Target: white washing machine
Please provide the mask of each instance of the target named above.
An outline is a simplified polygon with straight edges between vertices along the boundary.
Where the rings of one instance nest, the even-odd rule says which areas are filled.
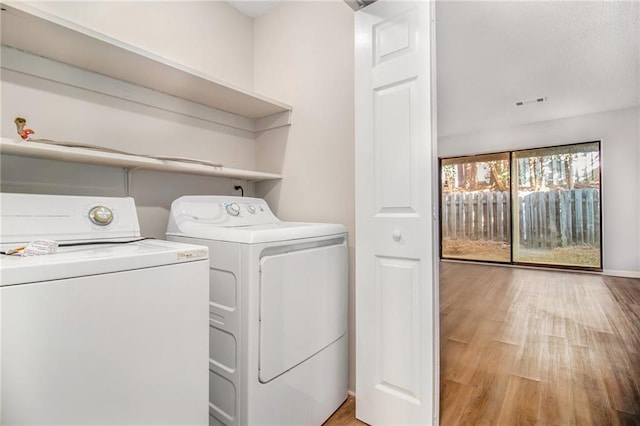
[[[263,199],[223,196],[188,196],[177,199],[172,205],[167,234],[169,240],[209,246],[211,263],[210,276],[210,344],[209,401],[210,425],[321,425],[347,398],[347,356],[348,251],[346,229],[343,225],[283,222],[277,219]]]
[[[141,240],[133,198],[81,197],[25,194],[0,194],[0,251],[6,253],[34,240],[55,240],[61,245],[55,254],[20,256],[26,250],[38,252],[33,244],[15,254],[0,256],[1,360],[0,424],[6,425],[206,425],[208,393],[208,248],[158,240]]]

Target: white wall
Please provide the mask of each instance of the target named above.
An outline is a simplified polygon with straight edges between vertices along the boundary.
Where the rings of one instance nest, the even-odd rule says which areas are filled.
[[[202,120],[91,91],[3,69],[0,82],[1,104],[0,132],[2,137],[17,138],[13,121],[16,116],[27,117],[29,127],[37,131],[33,137],[100,145],[136,153],[191,157],[219,162],[230,168],[255,169],[255,135]],[[253,84],[253,21],[224,2],[40,2],[31,4],[43,10],[211,75],[250,89]],[[237,194],[230,179],[148,172],[136,170],[130,173],[131,183],[127,186],[121,185],[124,170],[3,156],[0,187],[3,191],[115,196],[132,195],[136,200],[142,232],[146,235],[160,238],[164,236],[171,201],[182,194]],[[176,98],[156,92],[155,97],[170,105]],[[245,193],[251,195],[252,187],[245,184]],[[111,79],[113,87],[119,87],[120,82]]]
[[[114,38],[213,76],[223,81],[234,84],[246,89],[251,89],[253,82],[253,20],[243,15],[224,1],[40,1],[28,3],[40,9]]]
[[[35,130],[34,138],[38,138],[85,143],[113,148],[129,152],[173,156],[193,157],[222,163],[227,167],[251,169],[255,166],[254,135],[248,132],[217,125],[213,123],[79,88],[3,69],[1,77],[1,136],[9,138],[17,138],[14,118],[19,115],[28,119],[27,126]],[[171,98],[167,94],[162,98]]]
[[[200,120],[66,85],[32,77],[2,69],[2,111],[1,132],[3,137],[15,137],[14,117],[20,115],[28,118],[28,126],[36,130],[34,137],[90,143],[129,151],[155,154],[192,156],[222,163],[229,167],[251,169],[255,167],[254,135]],[[41,1],[27,3],[33,7],[190,67],[247,89],[253,86],[253,20],[243,15],[226,2],[170,1],[163,2],[77,1]],[[122,89],[114,79],[105,79],[113,81],[114,93]],[[173,97],[165,96],[168,105]]]
[[[142,236],[164,239],[171,203],[175,199],[183,195],[231,194],[234,180],[181,174],[171,174],[141,170],[131,170],[127,179],[126,172],[120,168],[99,166],[9,155],[1,155],[0,160],[0,192],[7,192],[118,197],[132,196],[135,200]]]
[[[440,137],[438,143],[439,157],[446,157],[576,143],[601,140],[602,204],[602,221],[603,269],[606,274],[633,276],[640,277],[640,171],[640,107],[611,111],[484,132],[444,137]]]
[[[281,171],[284,177],[279,183],[259,183],[256,187],[257,194],[266,198],[279,217],[285,220],[342,223],[349,229],[350,263],[350,368],[349,389],[355,390],[355,338],[354,315],[354,234],[355,230],[354,207],[354,165],[353,10],[341,0],[332,1],[282,2],[268,14],[255,20],[254,33],[255,90],[264,95],[273,97],[294,106],[291,128],[265,133],[259,136],[256,143],[256,160],[258,169],[268,171]]]
[[[305,2],[282,2],[270,13],[255,20],[245,17],[223,2],[37,2],[39,8],[227,81],[290,104],[294,107],[292,127],[268,131],[257,136],[127,101],[8,71],[2,73],[2,105],[1,134],[6,137],[15,137],[13,118],[17,115],[25,116],[36,131],[35,137],[91,143],[130,151],[157,154],[190,156],[222,162],[226,166],[280,172],[284,175],[284,180],[264,182],[256,186],[257,195],[265,197],[277,214],[285,220],[343,223],[348,229],[351,261],[350,344],[350,390],[355,388],[354,278],[354,159],[353,96],[353,11],[341,0]],[[128,188],[122,170],[41,160],[8,158],[3,155],[2,190],[73,194],[130,195],[135,197],[144,235],[163,237],[170,202],[180,194],[233,193],[231,180],[140,171],[134,171]]]

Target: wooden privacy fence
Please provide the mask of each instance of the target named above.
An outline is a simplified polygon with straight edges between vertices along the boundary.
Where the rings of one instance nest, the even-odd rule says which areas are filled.
[[[519,245],[530,248],[543,248],[566,247],[576,245],[583,245],[600,246],[599,190],[595,188],[538,192],[533,192],[519,197]]]
[[[510,238],[509,207],[509,192],[466,192],[462,193],[446,193],[442,195],[442,238],[502,241],[509,242]]]
[[[599,191],[595,188],[533,192],[521,195],[519,199],[518,236],[520,245],[529,248],[543,248],[564,247],[583,244],[595,246],[600,245]],[[443,238],[485,240],[503,242],[509,242],[511,227],[509,220],[510,215],[509,192],[467,192],[465,193],[446,193],[442,195],[442,208],[441,217]]]

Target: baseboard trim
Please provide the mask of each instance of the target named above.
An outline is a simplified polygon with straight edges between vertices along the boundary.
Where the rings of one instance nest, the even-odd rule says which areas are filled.
[[[640,271],[634,271],[616,270],[604,269],[603,271],[603,275],[620,277],[633,278],[640,278]]]
[[[511,264],[502,264],[473,261],[452,259],[440,259],[440,262],[447,263],[476,264],[476,265],[493,266],[538,270],[552,271],[559,272],[582,273],[631,278],[640,278],[640,271],[615,270],[605,269],[601,272],[595,271],[552,268],[547,268],[543,266],[535,266]]]
[[[524,264],[501,263],[495,262],[488,262],[469,260],[447,259],[440,259],[441,263],[473,264],[483,266],[492,266],[522,269],[535,270],[539,271],[562,272],[584,274],[589,274],[602,275],[603,272],[596,270],[576,269],[557,267],[547,267],[542,264],[536,266]]]
[[[354,398],[356,397],[356,393],[355,392],[351,390],[347,390],[347,394],[350,396],[354,397]]]

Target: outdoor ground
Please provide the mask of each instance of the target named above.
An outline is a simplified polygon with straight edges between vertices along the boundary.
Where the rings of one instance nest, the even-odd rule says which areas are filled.
[[[518,256],[516,260],[520,262],[593,267],[600,268],[600,248],[586,245],[569,247],[549,249],[530,249],[520,248]],[[503,242],[476,240],[460,240],[444,239],[443,243],[443,257],[453,259],[477,260],[499,262],[510,262],[510,246]]]
[[[500,262],[510,262],[510,246],[503,242],[476,240],[462,240],[444,239],[442,242],[442,252],[444,258],[491,261]]]

